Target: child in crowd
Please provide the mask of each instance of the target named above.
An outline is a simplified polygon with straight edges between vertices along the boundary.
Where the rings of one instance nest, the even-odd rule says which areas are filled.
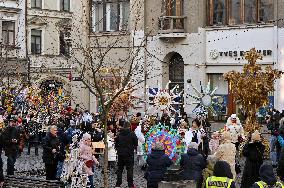
[[[211,139],[209,143],[209,147],[211,154],[214,154],[217,150],[219,148],[220,142],[220,133],[217,131],[213,133]]]

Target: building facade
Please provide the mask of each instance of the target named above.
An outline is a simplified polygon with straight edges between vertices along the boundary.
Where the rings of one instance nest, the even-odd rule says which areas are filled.
[[[27,66],[26,51],[26,33],[25,14],[26,10],[25,5],[26,0],[18,0],[16,1],[1,1],[0,4],[0,56],[1,66],[0,64],[1,80],[2,80],[1,87],[9,85],[12,83],[12,78],[16,77],[18,81],[22,80],[26,81]]]

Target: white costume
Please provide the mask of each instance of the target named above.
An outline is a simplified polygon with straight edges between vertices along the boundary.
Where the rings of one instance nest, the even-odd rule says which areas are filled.
[[[235,115],[237,114],[232,114],[231,117],[229,117],[226,124],[225,129],[226,130],[230,132],[231,136],[232,143],[236,143],[238,142],[238,138],[241,137],[244,139],[245,139],[244,132],[244,130],[241,124],[239,118]],[[236,119],[236,123],[232,123],[232,119]]]
[[[138,164],[141,166],[145,164],[143,149],[143,145],[145,142],[145,138],[143,133],[142,132],[141,123],[140,123],[135,130],[135,135],[137,136],[138,142],[137,152],[138,160]]]
[[[110,136],[108,134],[107,138],[108,146],[108,161],[116,161],[116,157],[117,155],[114,144],[114,139]]]
[[[195,133],[197,134],[197,138],[198,142],[197,141],[198,147],[202,141],[201,136],[201,132],[199,130],[195,130],[191,128],[189,130],[185,132],[185,142],[187,147],[188,147],[190,143],[191,143],[194,136],[194,132]]]

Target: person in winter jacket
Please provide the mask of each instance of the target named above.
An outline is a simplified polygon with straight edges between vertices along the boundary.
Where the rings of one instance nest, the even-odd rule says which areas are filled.
[[[215,131],[212,135],[212,137],[209,143],[209,147],[211,154],[213,154],[218,150],[220,143],[220,133],[216,131],[216,133]]]
[[[202,188],[205,188],[206,184],[206,181],[208,177],[213,176],[214,167],[217,161],[215,157],[213,156],[215,155],[209,155],[207,158],[207,165],[205,169],[204,169],[202,173],[203,179]]]
[[[94,171],[93,173],[93,168],[94,164],[98,165],[99,163],[93,154],[93,151],[91,145],[92,144],[91,139],[91,135],[87,133],[85,133],[82,138],[80,142],[80,146],[79,150],[80,156],[80,160],[81,158],[84,162],[83,170],[88,176],[90,188],[94,188],[93,179]]]
[[[3,167],[3,163],[2,159],[1,155],[2,156],[3,143],[2,136],[2,127],[3,129],[2,124],[4,122],[1,122],[0,129],[0,188],[2,188],[4,183]]]
[[[263,155],[265,148],[263,144],[261,142],[261,137],[259,132],[255,131],[252,135],[251,137],[251,141],[245,144],[244,148],[243,149],[243,156],[247,158],[246,159],[244,170],[242,177],[241,188],[249,188],[251,187],[253,183],[259,180],[259,169],[263,162]]]
[[[231,134],[231,142],[234,143],[237,151],[238,153],[240,143],[245,139],[244,132],[244,130],[241,124],[239,118],[235,115],[237,114],[232,114],[231,117],[228,118],[225,128],[225,130],[230,132]]]
[[[213,176],[207,178],[206,183],[206,188],[217,188],[215,187],[222,188],[236,188],[235,183],[233,179],[233,175],[231,171],[230,166],[226,161],[217,161],[214,167]]]
[[[185,154],[181,155],[180,166],[182,171],[180,175],[182,180],[193,180],[197,181],[197,188],[201,188],[202,182],[202,172],[205,167],[206,167],[206,163],[205,159],[198,151],[198,147],[197,143],[193,142],[188,145],[188,147],[187,154]]]
[[[117,151],[118,158],[118,162],[117,177],[116,187],[120,187],[122,183],[122,175],[124,167],[126,166],[127,174],[127,178],[128,186],[132,188],[135,187],[133,181],[133,176],[134,156],[134,150],[136,150],[138,145],[138,140],[135,134],[135,133],[130,131],[130,126],[129,122],[124,121],[120,119],[119,125],[123,127],[120,131],[115,140],[115,147]]]
[[[55,126],[50,126],[48,130],[48,132],[46,136],[43,140],[43,155],[42,157],[45,164],[46,179],[49,180],[54,180],[56,179],[57,167],[58,160],[60,153],[60,142],[57,136],[57,127]]]
[[[214,155],[218,160],[225,161],[229,164],[231,168],[231,172],[232,172],[234,178],[236,177],[235,166],[235,162],[236,150],[235,145],[231,143],[231,136],[230,132],[226,131],[224,133],[223,131],[221,138],[222,142]]]
[[[166,172],[167,168],[171,166],[172,162],[168,156],[165,153],[163,144],[159,142],[157,142],[153,147],[151,154],[148,155],[146,161],[148,165],[148,167],[145,173],[145,178],[147,181],[147,188],[158,188],[158,183],[163,180],[165,172]]]
[[[278,188],[283,188],[284,186],[284,184],[280,182],[277,182],[277,178],[274,173],[272,165],[268,164],[264,164],[260,167],[259,171],[260,181],[255,182],[251,187],[252,188],[265,188],[263,187],[271,188],[269,187],[273,188],[277,187]]]
[[[33,114],[31,114],[30,117],[30,121],[24,126],[28,139],[28,153],[26,154],[30,155],[30,151],[32,144],[35,148],[35,155],[39,156],[38,155],[38,151],[39,137],[39,125],[35,120],[35,118]]]
[[[279,136],[277,138],[279,143],[281,147],[281,149],[278,165],[277,171],[277,175],[278,175],[281,181],[284,181],[284,122],[281,120],[284,120],[284,119],[283,117],[280,121],[281,123],[280,122],[279,132]]]
[[[7,157],[7,175],[14,175],[14,170],[15,172],[14,166],[19,153],[20,136],[20,132],[18,128],[16,127],[17,125],[17,118],[12,118],[11,120],[10,118],[9,126],[5,127],[5,128],[3,131],[2,137],[3,139],[3,143],[5,154]]]

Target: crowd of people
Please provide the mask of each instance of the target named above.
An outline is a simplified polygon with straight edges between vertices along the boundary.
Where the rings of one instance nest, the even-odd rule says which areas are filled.
[[[180,159],[175,163],[180,166],[179,174],[180,180],[192,180],[196,182],[198,188],[204,187],[209,188],[217,187],[232,188],[236,187],[236,176],[242,173],[241,188],[284,187],[284,118],[276,111],[272,111],[267,114],[264,122],[270,131],[270,154],[271,164],[266,162],[264,158],[265,148],[262,135],[257,131],[251,134],[245,135],[243,127],[236,114],[232,114],[222,130],[211,133],[207,131],[210,125],[206,118],[198,118],[190,122],[185,112],[180,118],[173,114],[163,114],[160,119],[156,118],[144,117],[139,112],[129,120],[124,116],[114,117],[107,122],[108,159],[110,168],[115,169],[117,174],[116,187],[120,187],[122,183],[122,176],[125,166],[127,171],[127,181],[129,187],[135,187],[133,177],[134,157],[138,156],[138,164],[145,173],[148,188],[157,188],[159,183],[164,179],[168,168],[174,163],[165,152],[165,143],[158,142],[154,143],[150,152],[146,153],[142,147],[146,140],[145,135],[151,127],[159,123],[177,130],[186,148],[184,152],[180,154]],[[92,114],[87,111],[81,111],[77,109],[69,108],[59,114],[48,114],[43,117],[31,112],[23,114],[14,108],[10,113],[2,109],[0,121],[0,155],[3,150],[7,158],[7,175],[15,175],[15,163],[18,157],[23,151],[24,146],[28,148],[26,155],[30,155],[32,147],[34,147],[35,155],[39,155],[39,145],[43,148],[42,158],[45,165],[46,180],[59,180],[62,174],[63,167],[73,138],[76,134],[80,140],[79,149],[79,159],[84,162],[83,171],[88,177],[88,183],[90,187],[94,187],[94,166],[100,166],[99,154],[95,154],[96,149],[92,148],[92,142],[101,142],[104,138],[104,129],[99,114]],[[2,159],[0,157],[0,188],[4,182]],[[242,157],[246,158],[243,173],[240,163]],[[274,173],[273,168],[277,168],[277,174]],[[46,131],[43,125],[48,125]]]

